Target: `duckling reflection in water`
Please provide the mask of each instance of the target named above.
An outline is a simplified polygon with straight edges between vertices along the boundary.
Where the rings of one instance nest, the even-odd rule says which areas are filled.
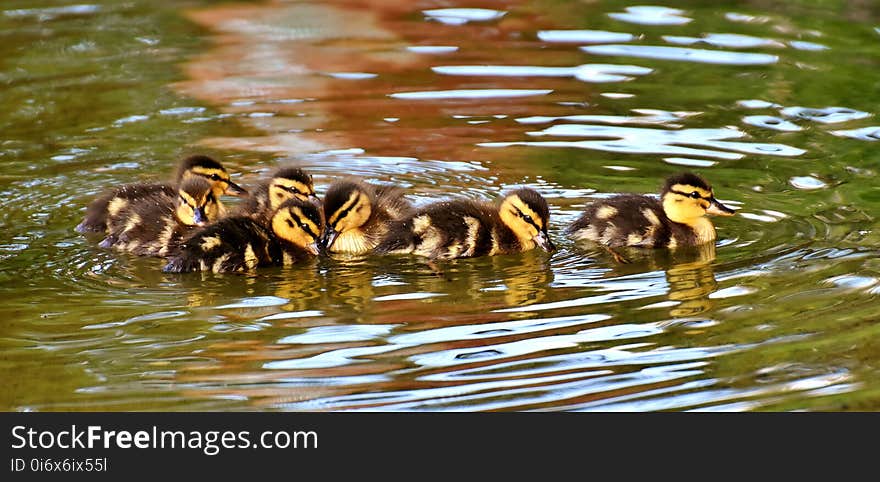
[[[378,253],[401,254],[409,253],[433,259],[449,259],[496,255],[523,252],[539,247],[548,252],[554,251],[555,247],[548,236],[549,208],[547,202],[538,192],[529,188],[521,188],[506,194],[497,206],[470,200],[458,200],[437,202],[421,208],[391,224],[388,233],[374,251]]]
[[[576,240],[584,240],[598,243],[613,255],[618,262],[628,262],[612,248],[627,247],[652,248],[675,248],[679,246],[696,246],[713,242],[716,237],[714,225],[705,215],[731,216],[736,212],[725,206],[717,200],[711,187],[702,177],[691,173],[684,173],[668,177],[662,189],[659,200],[645,195],[623,194],[597,201],[588,206],[580,217],[567,229],[567,233]]]
[[[266,216],[270,214],[284,202],[290,199],[294,198],[320,205],[320,201],[315,194],[313,177],[300,168],[292,167],[285,167],[279,169],[274,173],[269,181],[262,183],[255,188],[251,190],[250,194],[240,205],[236,213],[237,215]]]
[[[112,248],[144,256],[172,256],[179,250],[181,240],[195,227],[217,220],[225,214],[223,206],[218,202],[210,183],[200,178],[190,178],[183,181],[177,191],[176,196],[172,197],[161,191],[133,201],[124,208],[107,218],[108,235],[99,245],[105,248]]]
[[[218,203],[222,208],[219,199],[221,195],[228,194],[237,196],[248,194],[245,190],[232,181],[229,174],[222,164],[210,157],[202,155],[195,155],[185,158],[180,162],[174,183],[137,183],[127,184],[111,190],[101,195],[88,205],[83,221],[75,228],[77,232],[83,233],[90,232],[98,232],[109,233],[108,219],[114,216],[134,202],[148,198],[163,195],[174,198],[182,182],[189,179],[200,178],[210,183],[212,192]]]
[[[688,317],[707,311],[712,308],[712,302],[709,296],[716,291],[718,286],[714,274],[713,263],[715,259],[715,246],[713,242],[703,245],[676,252],[675,262],[665,270],[667,282],[669,286],[668,299],[678,304],[670,309],[670,315],[674,317]]]
[[[195,232],[181,244],[180,253],[169,261],[162,271],[178,273],[197,271],[227,272],[232,271],[247,271],[258,267],[290,265],[307,258],[318,255],[317,243],[324,229],[324,222],[321,210],[312,203],[293,198],[282,204],[272,215],[268,222],[262,222],[249,216],[232,216],[205,227]]]

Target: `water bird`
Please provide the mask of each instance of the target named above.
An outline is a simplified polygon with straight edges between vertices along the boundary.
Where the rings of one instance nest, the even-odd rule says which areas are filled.
[[[612,249],[617,247],[674,248],[681,246],[697,246],[714,241],[716,237],[715,227],[706,214],[725,216],[731,216],[736,212],[718,201],[710,184],[701,176],[691,173],[680,173],[667,178],[661,190],[659,199],[648,195],[632,194],[621,194],[597,201],[587,206],[581,216],[565,231],[576,240],[587,240],[601,245],[620,262],[628,262]]]
[[[496,204],[466,200],[451,200],[432,203],[391,224],[389,232],[377,247],[375,252],[394,254],[409,253],[433,259],[449,259],[524,252],[538,247],[548,252],[554,251],[555,247],[548,234],[549,208],[545,199],[535,190],[528,188],[519,188],[508,193]]]
[[[169,273],[180,273],[198,271],[211,271],[216,273],[247,271],[258,267],[290,265],[319,254],[317,243],[324,229],[324,220],[322,210],[312,203],[295,197],[284,202],[267,218],[260,219],[245,215],[230,216],[193,232],[181,245],[179,253],[170,259],[162,271]]]
[[[236,214],[240,215],[263,216],[270,214],[286,201],[294,197],[304,201],[310,201],[320,206],[320,200],[315,194],[313,178],[301,168],[293,167],[282,167],[276,171],[268,181],[262,183],[250,191],[249,196],[240,204]]]
[[[219,219],[225,215],[224,207],[218,202],[212,184],[200,177],[191,177],[182,181],[173,198],[161,190],[144,197],[132,200],[120,210],[107,218],[108,235],[99,245],[105,248],[111,248],[144,256],[170,256],[176,253],[181,241],[194,226],[200,226]]]
[[[247,191],[232,181],[229,174],[220,162],[208,156],[202,155],[192,155],[180,161],[173,183],[147,183],[143,182],[127,184],[108,191],[98,197],[88,205],[84,219],[75,229],[78,233],[95,232],[108,233],[107,218],[113,216],[133,202],[137,200],[160,194],[172,197],[177,196],[177,188],[183,180],[194,178],[202,178],[211,184],[211,189],[219,204],[219,197],[224,194],[237,195],[246,195]]]
[[[371,251],[387,233],[390,223],[408,213],[412,209],[409,201],[405,199],[403,190],[395,186],[385,185],[373,185],[356,179],[344,179],[332,183],[325,194],[323,205],[326,222],[326,228],[319,244],[324,250],[333,253],[363,254]]]

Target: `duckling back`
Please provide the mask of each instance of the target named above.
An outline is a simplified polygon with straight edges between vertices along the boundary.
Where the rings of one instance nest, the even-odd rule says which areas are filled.
[[[597,201],[587,206],[581,216],[565,230],[573,239],[590,241],[610,247],[620,247],[629,246],[650,248],[667,246],[673,237],[674,225],[665,215],[659,200],[648,196],[631,194],[625,194]]]
[[[521,188],[505,195],[498,206],[467,200],[444,201],[426,206],[392,224],[387,234],[375,251],[383,253],[410,253],[434,259],[449,259],[524,252],[539,247],[549,252],[555,249],[547,233],[549,218],[549,208],[544,198],[533,189]]]
[[[201,177],[210,183],[219,201],[220,194],[228,191],[236,195],[247,193],[244,189],[231,181],[225,168],[217,161],[208,156],[200,155],[194,155],[183,159],[179,164],[174,183],[163,182],[159,183],[137,183],[127,184],[110,190],[100,195],[87,206],[86,213],[82,222],[77,225],[75,229],[79,233],[94,232],[100,232],[109,233],[108,218],[116,216],[134,202],[146,201],[150,197],[166,195],[175,198],[180,182],[189,177]]]
[[[171,183],[132,183],[116,188],[104,193],[91,202],[87,207],[85,215],[81,223],[76,226],[75,230],[80,233],[93,232],[108,232],[107,220],[111,217],[115,217],[121,211],[126,208],[134,201],[154,196],[164,195],[173,197],[177,191]]]
[[[271,242],[272,236],[267,225],[249,216],[238,215],[226,218],[193,232],[181,243],[178,251],[163,268],[163,272],[180,273],[198,271],[228,272],[243,271],[257,267],[275,264],[277,256],[273,256]]]
[[[449,259],[463,257],[473,257],[494,254],[502,250],[501,246],[516,244],[516,239],[512,234],[499,228],[501,224],[497,211],[493,207],[467,200],[454,200],[435,203],[424,207],[397,221],[390,224],[388,232],[376,248],[374,252],[393,254],[409,253],[434,259]]]
[[[311,203],[294,198],[284,203],[269,217],[257,217],[242,215],[229,217],[197,230],[181,243],[180,252],[169,261],[162,271],[179,273],[197,271],[230,272],[251,270],[260,267],[289,265],[319,254],[316,243],[323,230],[323,219],[321,211]]]
[[[172,197],[162,191],[134,200],[113,216],[107,217],[108,235],[99,245],[143,256],[170,256],[176,253],[182,240],[193,228],[195,224],[200,224],[220,218],[223,214],[222,208],[213,196],[210,184],[202,179],[195,178],[184,181]],[[183,220],[181,214],[187,207],[180,205],[186,202],[200,205],[190,209],[190,219]]]
[[[694,246],[712,242],[716,237],[714,225],[705,215],[731,216],[735,211],[716,200],[711,186],[704,178],[692,173],[682,173],[667,177],[661,191],[660,198],[633,194],[623,194],[595,202],[588,206],[579,218],[567,230],[568,234],[578,240],[588,240],[611,248],[627,246],[650,248],[674,248],[678,246]]]

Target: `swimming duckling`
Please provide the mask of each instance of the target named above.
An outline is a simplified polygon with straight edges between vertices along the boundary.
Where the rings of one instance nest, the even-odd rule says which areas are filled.
[[[107,219],[109,235],[100,243],[100,247],[111,248],[145,256],[170,256],[176,253],[182,240],[194,226],[201,226],[221,218],[225,213],[223,206],[216,199],[212,185],[201,177],[193,177],[183,180],[174,198],[161,191],[132,201],[124,208]]]
[[[195,177],[202,178],[208,181],[211,185],[213,193],[219,204],[219,197],[224,194],[229,194],[237,196],[247,194],[247,191],[231,181],[229,173],[219,162],[210,157],[202,155],[193,155],[182,160],[179,165],[174,184],[170,183],[137,183],[127,184],[111,190],[98,197],[87,207],[86,214],[82,222],[75,228],[77,232],[108,232],[107,219],[125,208],[133,201],[159,194],[163,194],[172,198],[177,196],[177,187],[183,180]]]
[[[674,248],[678,246],[696,246],[714,241],[716,236],[714,225],[704,214],[731,216],[736,212],[721,203],[714,197],[712,188],[706,180],[696,174],[683,173],[669,177],[665,182],[659,199],[645,195],[623,194],[596,201],[587,207],[583,214],[566,231],[576,240],[589,240],[610,248],[627,246],[649,248]],[[609,249],[618,261],[626,262],[615,253]]]
[[[320,206],[320,201],[315,194],[312,176],[308,174],[302,169],[293,167],[285,167],[276,171],[268,182],[263,183],[251,191],[250,195],[240,204],[237,214],[243,215],[260,216],[270,214],[284,202],[294,197],[304,201],[310,201]]]
[[[405,199],[403,190],[393,186],[376,186],[356,180],[343,180],[332,183],[325,196],[323,205],[326,222],[326,228],[319,244],[325,251],[337,253],[362,254],[371,251],[387,233],[389,223],[409,212],[411,208],[409,202]]]
[[[467,200],[444,201],[428,205],[392,224],[390,231],[376,249],[376,253],[410,253],[434,259],[448,259],[523,252],[539,247],[550,253],[556,249],[548,235],[549,208],[545,199],[535,190],[528,188],[520,188],[505,195],[498,206]]]
[[[280,205],[266,222],[244,215],[228,217],[194,232],[181,244],[180,252],[163,268],[163,272],[178,273],[200,271],[224,272],[249,270],[258,267],[288,265],[319,254],[317,242],[323,231],[324,225],[323,215],[319,207],[310,202],[293,198]]]

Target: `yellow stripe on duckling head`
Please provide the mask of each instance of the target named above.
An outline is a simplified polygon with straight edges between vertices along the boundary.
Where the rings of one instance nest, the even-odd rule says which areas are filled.
[[[285,201],[294,198],[294,197],[304,201],[309,201],[314,195],[314,191],[312,187],[296,180],[281,178],[273,178],[269,187],[269,198],[270,208],[275,209]]]
[[[549,208],[543,197],[534,190],[527,188],[521,188],[507,195],[503,200],[499,208],[499,214],[503,223],[512,231],[519,241],[523,251],[529,250],[539,246],[549,252],[556,249],[547,234],[547,224],[549,220]]]
[[[175,203],[175,214],[181,223],[187,225],[203,225],[209,222],[217,220],[225,214],[225,209],[219,202],[213,192],[210,183],[201,178],[191,178],[183,181],[178,190],[178,197]]]
[[[322,213],[318,208],[309,202],[294,198],[283,203],[273,216],[271,221],[272,229],[276,236],[289,242],[316,255],[318,254],[317,243],[324,231],[324,225]]]

